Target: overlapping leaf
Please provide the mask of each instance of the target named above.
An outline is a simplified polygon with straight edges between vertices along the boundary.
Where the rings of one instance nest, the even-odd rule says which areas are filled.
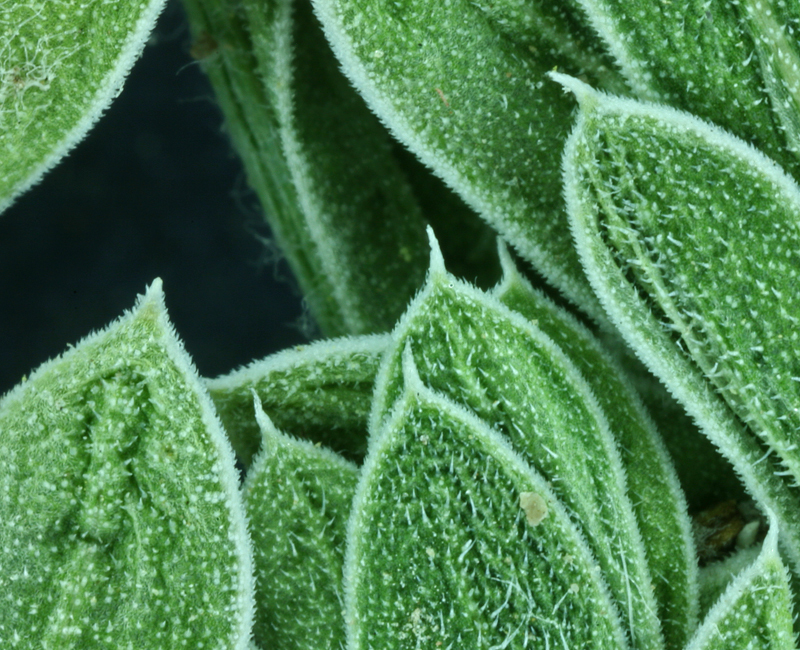
[[[685,2],[652,2],[645,0],[578,0],[613,53],[639,97],[671,105],[712,121],[753,144],[797,174],[800,169],[797,157],[800,151],[800,52],[797,43],[797,31],[800,26],[800,11],[796,3],[782,0],[744,0],[737,2],[722,0],[689,0]]]
[[[353,507],[345,569],[349,649],[361,649],[557,647],[605,650],[627,648],[615,611],[590,552],[564,508],[541,476],[531,470],[495,430],[446,398],[427,389],[416,375],[411,354],[406,355],[403,377],[406,384],[392,414],[374,434]]]
[[[699,511],[713,504],[732,499],[745,500],[745,489],[730,463],[704,434],[696,422],[656,377],[652,375],[639,360],[626,355],[618,357],[662,436],[679,478],[682,491],[691,511]]]
[[[563,62],[564,66],[574,69],[578,75],[590,79],[608,90],[625,93],[627,88],[617,70],[616,65],[593,29],[588,22],[578,0],[569,0],[558,2],[547,2],[540,0],[480,0],[472,4],[481,10],[498,32],[527,47],[534,54],[544,51]]]
[[[241,4],[252,40],[253,54],[276,117],[283,152],[304,218],[302,225],[306,253],[315,256],[319,277],[326,279],[328,286],[306,288],[306,298],[309,291],[330,291],[320,297],[335,304],[342,324],[336,328],[325,328],[328,334],[359,334],[390,329],[423,279],[426,257],[423,217],[410,187],[391,153],[392,144],[386,133],[338,69],[338,65],[311,10],[309,0],[242,0]]]
[[[265,3],[233,0],[189,0],[185,1],[198,42],[214,45],[204,63],[226,116],[226,122],[278,242],[290,264],[322,332],[327,335],[357,334],[390,329],[423,279],[425,262],[424,225],[418,203],[391,152],[391,142],[382,127],[342,76],[306,1],[274,0]]]
[[[379,372],[369,429],[376,432],[402,394],[405,371],[400,357],[408,344],[422,383],[475,413],[484,423],[502,432],[525,461],[552,483],[554,493],[572,513],[593,549],[635,648],[659,648],[663,644],[647,561],[627,491],[622,462],[604,416],[584,379],[551,339],[494,298],[459,281],[446,272],[435,244],[427,282],[393,333],[394,341]]]
[[[738,549],[733,553],[718,561],[701,568],[699,573],[700,579],[700,600],[701,614],[704,618],[737,576],[753,564],[762,552],[762,546],[755,544],[743,549]]]
[[[800,565],[800,526],[796,515],[800,502],[796,481],[800,475],[799,418],[800,369],[796,352],[800,306],[796,291],[800,265],[800,192],[794,182],[771,161],[731,135],[683,113],[656,106],[607,97],[574,80],[560,77],[582,99],[581,117],[567,148],[565,167],[566,191],[574,233],[591,281],[614,321],[640,356],[682,402],[736,468],[755,497],[777,514],[792,560]]]
[[[132,0],[122,3],[111,3],[100,0],[5,0],[0,3],[0,213],[20,194],[34,184],[72,148],[81,140],[120,91],[124,80],[141,51],[163,5],[164,0]]]
[[[343,614],[342,569],[345,550],[345,534],[358,474],[356,466],[321,446],[292,438],[278,431],[256,401],[255,414],[263,436],[263,448],[254,461],[243,487],[244,500],[253,538],[256,584],[256,614],[253,632],[256,640],[262,647],[274,650],[306,650],[310,648],[340,649],[345,645],[345,626]]]
[[[745,650],[793,650],[797,647],[793,629],[792,598],[789,583],[789,575],[778,553],[778,531],[774,518],[760,554],[754,563],[737,576],[711,610],[692,641],[687,645],[687,650],[729,650],[733,648]]]
[[[253,596],[251,551],[233,456],[207,394],[167,320],[159,280],[131,313],[44,366],[0,401],[0,645],[5,648],[51,650],[125,648],[242,650],[247,647],[252,619]]]
[[[671,461],[660,436],[634,390],[621,370],[591,333],[566,312],[533,288],[517,271],[504,248],[501,253],[504,271],[503,282],[492,292],[501,302],[525,317],[555,343],[585,379],[603,411],[616,441],[625,471],[628,492],[642,537],[659,608],[659,615],[668,647],[683,647],[697,623],[698,605],[697,563],[686,502]]]
[[[247,466],[261,446],[262,434],[253,409],[253,392],[258,396],[261,406],[277,427],[299,437],[325,445],[353,460],[360,461],[366,450],[367,424],[375,378],[383,354],[389,342],[388,336],[372,335],[320,342],[280,352],[232,373],[206,382],[212,397],[239,459]]]
[[[592,78],[614,76],[595,49],[584,51],[575,43],[590,32],[570,4],[497,2],[478,3],[464,0],[441,3],[419,0],[398,4],[389,0],[315,0],[315,8],[346,74],[393,133],[449,184],[547,278],[582,308],[603,317],[582,273],[566,228],[558,165],[574,104],[549,84],[543,75],[555,66]],[[560,38],[574,25],[583,26],[573,39]],[[538,27],[523,38],[527,23]],[[584,58],[578,64],[573,56],[578,50]]]

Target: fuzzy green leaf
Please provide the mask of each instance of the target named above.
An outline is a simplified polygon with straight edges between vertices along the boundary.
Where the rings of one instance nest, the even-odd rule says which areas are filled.
[[[724,558],[701,568],[699,574],[701,615],[705,618],[710,609],[719,599],[733,581],[741,572],[754,563],[762,551],[761,545],[754,545],[749,547],[735,550],[735,552]]]
[[[519,314],[508,309],[495,298],[448,275],[435,243],[427,283],[393,333],[393,346],[388,350],[377,380],[370,430],[377,431],[404,390],[403,350],[409,346],[422,383],[472,411],[487,424],[502,432],[525,461],[552,483],[554,493],[569,508],[593,549],[635,648],[660,648],[663,643],[645,553],[627,490],[622,462],[602,411],[585,380],[554,342]]]
[[[410,186],[392,155],[392,144],[385,131],[341,73],[306,0],[185,0],[197,38],[215,43],[215,49],[205,60],[205,67],[221,101],[231,133],[278,242],[302,288],[304,296],[324,335],[360,334],[390,329],[424,278],[426,248],[423,216]]]
[[[327,334],[360,334],[391,329],[424,278],[427,251],[421,210],[391,151],[392,145],[388,135],[341,72],[307,0],[242,0],[241,5],[247,18],[257,68],[275,112],[283,151],[304,218],[302,227],[311,241],[303,245],[317,259],[318,273],[328,281],[332,294],[323,296],[337,306],[343,326]],[[306,287],[307,300],[309,291],[326,291],[325,287]]]
[[[261,445],[262,436],[253,407],[253,392],[257,395],[263,408],[277,427],[292,434],[327,446],[353,460],[361,460],[366,450],[367,424],[375,378],[383,354],[390,340],[384,334],[324,341],[280,352],[220,378],[205,381],[239,459],[248,466]]]
[[[32,186],[82,139],[115,97],[119,95],[124,79],[140,54],[165,0],[130,0],[120,3],[96,0],[11,0],[0,3],[0,213],[9,206],[17,196]]]
[[[698,606],[697,564],[686,502],[671,460],[660,436],[632,386],[616,363],[588,330],[570,315],[532,287],[518,272],[507,252],[502,248],[501,255],[504,271],[503,282],[492,292],[504,304],[522,315],[556,344],[585,379],[607,418],[609,427],[616,440],[626,475],[628,494],[642,536],[667,647],[683,647],[697,624]]]
[[[761,552],[755,562],[736,577],[708,614],[692,641],[687,645],[687,650],[729,650],[733,648],[744,650],[795,650],[796,646],[793,628],[792,601],[788,573],[778,553],[778,533],[774,519]]]
[[[322,447],[292,438],[278,431],[256,401],[256,418],[264,437],[262,450],[255,459],[243,487],[245,506],[253,537],[256,584],[256,614],[254,626],[254,638],[262,647],[276,650],[341,649],[345,642],[345,625],[343,615],[342,571],[347,523],[358,476],[356,466]]]
[[[655,2],[648,0],[579,0],[599,33],[604,39],[640,98],[667,104],[712,121],[758,147],[797,174],[800,145],[800,50],[797,44],[800,14],[797,3],[783,0],[690,0],[682,2]]]
[[[4,648],[56,650],[211,648],[217,650],[243,650],[248,645],[253,607],[252,558],[232,452],[208,396],[166,317],[160,280],[156,282],[133,311],[63,355],[47,363],[0,401],[0,644]]]
[[[578,248],[597,293],[620,330],[651,370],[665,383],[731,461],[754,497],[777,514],[792,560],[800,565],[800,523],[798,519],[800,460],[797,432],[800,421],[800,366],[796,352],[800,314],[797,281],[800,271],[800,189],[773,162],[723,130],[673,109],[603,96],[576,80],[559,78],[580,97],[583,109],[565,156],[565,189]]]
[[[460,194],[529,261],[576,304],[599,318],[604,317],[583,275],[569,235],[563,204],[558,166],[574,104],[546,81],[545,73],[556,66],[579,74],[586,71],[556,49],[553,38],[544,36],[535,44],[519,35],[524,26],[512,26],[506,18],[517,11],[512,2],[475,3],[470,0],[453,0],[447,3],[418,0],[398,4],[391,0],[315,0],[314,5],[332,46],[345,71],[364,98],[398,138]],[[575,12],[549,8],[551,4],[534,2],[533,13],[542,13],[542,20],[558,23],[561,31],[580,18]]]
[[[546,481],[525,464],[498,433],[467,411],[426,388],[415,374],[410,353],[404,365],[405,388],[391,416],[374,434],[354,503],[349,529],[345,576],[349,646],[350,650],[378,650],[418,648],[543,648],[620,649],[626,647],[615,611],[586,544]]]
[[[699,511],[709,507],[713,504],[730,500],[740,501],[746,499],[744,487],[729,461],[721,455],[719,449],[704,435],[697,424],[684,408],[639,360],[627,354],[619,358],[626,372],[631,379],[648,412],[655,422],[672,459],[690,511]]]
[[[556,57],[583,78],[589,79],[608,90],[625,93],[627,89],[611,57],[587,20],[578,0],[564,0],[557,2],[548,2],[544,0],[478,0],[471,3],[483,12],[495,29],[512,40],[525,46],[533,53],[543,50]]]

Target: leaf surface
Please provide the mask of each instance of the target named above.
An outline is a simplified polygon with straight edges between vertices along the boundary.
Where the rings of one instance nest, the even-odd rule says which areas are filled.
[[[404,368],[406,387],[392,414],[375,434],[357,491],[349,527],[345,577],[349,646],[352,650],[426,647],[457,648],[562,647],[593,649],[626,647],[617,617],[590,552],[565,511],[542,477],[532,471],[496,432],[472,414],[423,386],[415,375],[410,353]]]
[[[721,129],[673,109],[603,96],[577,81],[559,78],[580,96],[583,109],[565,156],[565,187],[576,242],[589,276],[609,315],[641,358],[683,404],[732,463],[754,497],[777,514],[793,562],[800,562],[800,526],[797,519],[800,450],[797,432],[800,421],[800,367],[795,349],[799,335],[800,303],[796,289],[800,266],[800,190],[773,162]]]
[[[722,0],[688,0],[684,2],[652,2],[645,0],[579,0],[640,98],[673,106],[714,122],[757,147],[787,167],[797,178],[800,143],[800,51],[797,44],[797,32],[800,27],[800,10],[796,2],[781,0],[744,0],[737,2]]]
[[[327,446],[353,460],[361,461],[366,451],[367,423],[371,406],[373,387],[382,356],[389,343],[388,335],[370,335],[317,342],[282,351],[222,377],[205,381],[239,459],[248,467],[261,445],[262,435],[253,406],[253,392],[258,396],[261,406],[278,428],[294,435]]]
[[[331,287],[304,287],[306,296],[322,290],[322,298],[337,305],[341,326],[323,328],[327,335],[360,334],[390,330],[423,280],[427,253],[422,212],[411,187],[392,153],[393,144],[382,126],[343,76],[307,0],[241,0],[252,41],[252,51],[269,100],[275,112],[283,152],[304,218],[301,224],[291,224],[305,236],[304,249],[316,259],[317,282],[327,282]]]
[[[210,400],[166,317],[160,280],[155,283],[132,312],[41,367],[0,401],[0,591],[0,646],[52,650],[212,648],[216,650],[243,650],[248,645],[253,607],[252,556],[233,457]]]
[[[264,437],[263,446],[247,476],[243,489],[245,506],[253,537],[256,584],[256,613],[253,635],[260,646],[277,650],[306,650],[310,648],[344,649],[345,625],[343,616],[342,569],[345,550],[346,528],[358,476],[357,466],[321,446],[295,439],[280,432],[256,402],[256,417]]]
[[[6,209],[19,195],[33,185],[80,141],[120,92],[125,78],[141,52],[165,0],[132,0],[122,3],[112,3],[101,0],[65,0],[55,3],[51,0],[0,1],[0,212]]]
[[[584,378],[606,416],[610,430],[615,438],[625,472],[628,494],[642,538],[659,608],[659,615],[668,647],[683,647],[697,624],[698,606],[697,562],[686,501],[670,458],[659,433],[645,410],[634,389],[619,367],[589,330],[528,283],[518,272],[506,249],[501,249],[504,274],[503,281],[492,293],[504,304],[526,318],[554,342]]]
[[[402,364],[403,350],[408,346],[422,383],[475,413],[485,423],[501,432],[523,459],[553,485],[553,491],[570,511],[592,547],[635,648],[659,648],[663,644],[651,579],[640,534],[627,492],[623,465],[605,418],[585,380],[551,339],[494,298],[448,275],[435,244],[427,283],[393,333],[393,343],[378,374],[369,430],[376,431],[403,393],[406,369]]]
[[[553,284],[583,309],[599,318],[604,317],[582,273],[566,225],[558,166],[574,104],[550,85],[544,74],[557,66],[577,74],[585,71],[558,50],[553,38],[521,39],[525,17],[509,18],[523,9],[511,2],[482,3],[460,0],[441,3],[418,0],[398,4],[390,0],[315,0],[315,7],[332,47],[348,77],[392,133],[451,186]],[[551,7],[551,3],[526,3],[562,29],[581,14]]]

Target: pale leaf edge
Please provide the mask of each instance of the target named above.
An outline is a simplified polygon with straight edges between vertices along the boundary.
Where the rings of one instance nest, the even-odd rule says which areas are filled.
[[[150,0],[117,55],[116,64],[109,72],[100,84],[100,88],[84,111],[82,117],[62,138],[49,154],[39,164],[29,171],[28,175],[14,186],[8,195],[0,198],[0,214],[13,204],[18,197],[40,182],[44,176],[64,158],[88,133],[99,120],[111,104],[122,92],[124,83],[133,66],[141,55],[158,18],[166,4],[166,0]]]

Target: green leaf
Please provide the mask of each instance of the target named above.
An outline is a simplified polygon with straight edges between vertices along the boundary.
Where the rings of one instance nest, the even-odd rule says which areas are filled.
[[[501,278],[501,270],[497,252],[497,233],[450,188],[437,177],[410,152],[398,144],[395,148],[395,156],[413,188],[427,221],[437,234],[443,255],[454,275],[470,281],[483,288],[490,288]]]
[[[344,326],[332,334],[357,334],[390,330],[423,280],[427,254],[422,213],[411,188],[393,156],[389,136],[341,72],[307,0],[242,0],[259,72],[275,110],[284,154],[303,214],[303,227],[310,237],[306,250],[314,250],[319,263],[319,273],[330,282],[333,294],[325,297],[337,304]]]
[[[729,650],[733,648],[752,650],[795,650],[796,644],[793,628],[792,603],[788,573],[778,553],[778,537],[777,522],[773,519],[761,552],[756,561],[748,568],[740,573],[713,607],[691,642],[687,645],[687,650]]]
[[[691,0],[684,2],[653,2],[646,0],[579,0],[640,98],[671,105],[712,121],[758,147],[773,158],[799,172],[797,156],[800,152],[800,54],[795,34],[800,26],[800,12],[796,3],[782,0],[744,0],[737,2],[722,0]]]
[[[58,358],[48,362],[0,401],[0,646],[49,650],[124,648],[244,650],[249,640],[253,605],[252,556],[232,453],[212,404],[167,318],[159,279],[131,312]]]
[[[515,38],[521,27],[506,28],[503,17],[516,11],[509,2],[480,5],[469,0],[453,0],[447,3],[420,1],[397,4],[392,0],[315,0],[314,6],[343,69],[364,98],[398,138],[508,240],[539,271],[578,306],[599,318],[605,318],[583,275],[569,235],[562,198],[559,164],[574,103],[545,80],[545,73],[557,66],[577,74],[583,72],[545,40],[535,47],[528,39]],[[529,3],[551,18],[568,23],[561,11],[548,9],[548,3]]]
[[[485,423],[503,433],[524,460],[552,484],[555,495],[569,509],[592,548],[635,648],[663,648],[653,587],[637,523],[627,493],[624,470],[615,441],[594,395],[576,368],[550,338],[493,297],[457,280],[446,272],[435,242],[427,283],[393,332],[393,343],[378,374],[369,430],[376,432],[404,391],[405,369],[402,365],[403,350],[409,346],[422,383],[473,412]]]
[[[96,0],[63,0],[55,6],[51,0],[14,0],[0,4],[0,212],[6,209],[19,195],[33,185],[80,141],[120,92],[124,79],[140,54],[165,0],[130,0],[119,4]]]
[[[659,434],[632,386],[616,363],[587,328],[531,286],[518,272],[506,250],[502,247],[501,255],[504,271],[503,282],[492,292],[504,304],[522,315],[556,344],[586,381],[603,411],[616,441],[625,473],[628,493],[642,538],[658,606],[667,647],[683,647],[697,624],[698,604],[697,563],[686,501],[670,458]]]
[[[603,650],[627,648],[616,613],[588,548],[546,481],[528,467],[497,432],[470,413],[425,387],[415,374],[411,355],[406,353],[404,368],[405,388],[390,417],[373,435],[354,503],[349,529],[345,576],[349,648],[379,650],[417,648],[559,647]]]
[[[626,372],[631,379],[648,412],[655,422],[676,469],[690,512],[702,510],[715,503],[731,500],[746,500],[745,489],[730,463],[703,433],[699,426],[686,412],[684,408],[646,368],[640,361],[627,354],[620,358]]]
[[[366,450],[367,424],[375,378],[383,354],[389,342],[387,335],[372,335],[319,342],[294,348],[266,357],[228,375],[205,382],[239,459],[248,467],[261,445],[262,436],[253,407],[253,393],[257,394],[262,407],[277,427],[299,437],[325,445],[353,460],[361,461]]]
[[[483,12],[497,31],[515,42],[525,45],[534,55],[539,50],[545,50],[562,61],[580,77],[586,78],[610,91],[624,93],[628,90],[611,57],[587,20],[578,0],[563,0],[559,2],[548,2],[541,0],[478,0],[472,4]]]
[[[788,553],[800,567],[800,522],[796,515],[800,502],[796,481],[800,475],[800,452],[795,434],[800,423],[800,367],[796,353],[800,307],[796,291],[800,262],[800,190],[773,162],[721,129],[673,109],[603,96],[575,80],[559,76],[559,80],[579,95],[583,110],[565,154],[565,189],[577,245],[591,281],[610,316],[639,356],[681,402],[731,462],[754,497],[777,514]]]
[[[205,66],[219,95],[228,123],[277,240],[298,279],[311,311],[325,335],[359,334],[389,330],[425,277],[426,253],[423,216],[409,184],[392,154],[392,143],[382,126],[342,75],[306,0],[241,0],[186,0],[196,35],[207,33],[217,46]]]
[[[261,646],[275,650],[339,649],[345,646],[345,625],[343,616],[342,571],[347,523],[358,476],[357,466],[321,446],[289,437],[278,431],[255,399],[256,418],[264,437],[262,450],[255,459],[243,487],[245,505],[253,537],[256,584],[256,614],[254,626],[254,637]]]
[[[722,595],[731,583],[741,572],[754,563],[763,550],[760,544],[741,549],[737,549],[734,553],[723,559],[701,568],[699,573],[700,579],[700,595],[701,615],[705,618],[706,614]]]

